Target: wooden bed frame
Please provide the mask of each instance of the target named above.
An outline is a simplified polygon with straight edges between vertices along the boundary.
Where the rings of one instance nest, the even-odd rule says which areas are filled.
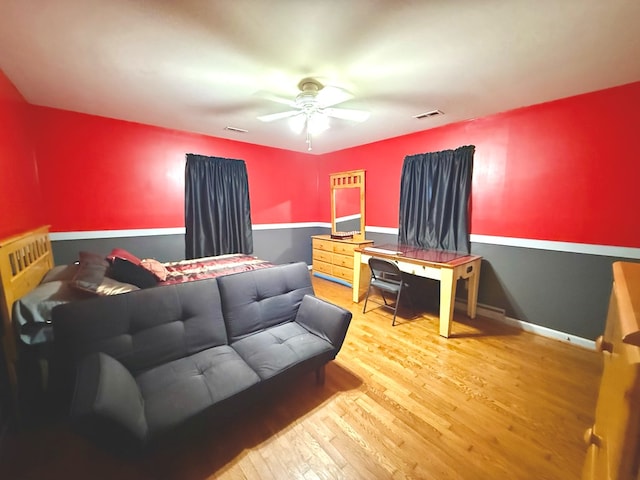
[[[17,354],[16,335],[12,323],[12,307],[14,302],[28,293],[38,285],[44,276],[54,265],[53,257],[49,235],[49,227],[48,225],[0,240],[0,279],[1,283],[0,298],[0,314],[3,324],[3,340],[6,360],[9,377],[15,400],[17,380],[16,367]]]

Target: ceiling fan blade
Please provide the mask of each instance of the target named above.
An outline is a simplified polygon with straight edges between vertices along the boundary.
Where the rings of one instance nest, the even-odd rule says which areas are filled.
[[[271,114],[258,116],[257,119],[266,122],[270,122],[291,117],[299,114],[301,112],[298,110],[293,110],[291,111],[282,112]]]
[[[370,116],[370,112],[362,110],[349,109],[339,108],[326,108],[321,111],[325,114],[332,117],[341,119],[354,121],[359,122],[363,122],[367,120]]]
[[[318,92],[316,99],[320,108],[328,107],[344,102],[353,98],[352,94],[341,88],[332,86],[326,86]]]
[[[283,97],[264,91],[258,91],[255,95],[261,98],[293,107],[297,107],[295,101],[288,98]]]

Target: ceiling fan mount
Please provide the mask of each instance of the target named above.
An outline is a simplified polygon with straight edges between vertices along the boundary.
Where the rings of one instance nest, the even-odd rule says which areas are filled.
[[[313,91],[318,92],[325,86],[316,79],[309,77],[301,79],[297,86],[301,92]]]
[[[318,93],[325,87],[321,83],[314,79],[310,78],[303,78],[298,84],[298,88],[300,92],[295,99],[295,103],[302,108],[310,106],[316,106]]]
[[[315,79],[307,77],[301,80],[297,85],[300,92],[294,99],[295,106],[300,109],[305,115],[310,116],[316,113],[324,114],[323,105],[328,102],[322,100],[322,95],[318,98],[320,92],[324,89],[324,85]]]

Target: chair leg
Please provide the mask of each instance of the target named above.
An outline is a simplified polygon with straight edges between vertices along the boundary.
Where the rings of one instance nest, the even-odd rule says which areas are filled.
[[[364,304],[363,309],[363,314],[366,313],[366,309],[367,303],[371,289],[371,287],[370,286],[367,290],[367,294],[366,295]]]
[[[395,303],[394,313],[392,322],[392,326],[395,326],[395,322],[397,313],[400,303],[400,298],[402,289],[401,287],[398,291]]]
[[[380,291],[385,306],[391,306],[387,301],[386,297],[383,290]]]
[[[396,296],[395,304],[391,304],[387,301],[384,290],[380,289],[379,291],[382,298],[385,306],[389,308],[393,308],[393,313],[392,326],[395,326],[395,322],[400,302],[402,288],[400,288]],[[366,313],[366,309],[368,301],[371,291],[371,285],[367,291],[363,308],[363,313]]]

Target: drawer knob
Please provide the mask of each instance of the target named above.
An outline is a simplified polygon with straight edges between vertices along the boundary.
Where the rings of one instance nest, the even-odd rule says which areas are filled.
[[[611,353],[613,352],[613,344],[604,340],[604,338],[601,334],[596,340],[595,345],[596,343],[596,350],[599,352],[603,352],[605,351]]]
[[[603,440],[601,436],[597,435],[594,431],[593,427],[590,427],[585,431],[584,436],[584,440],[587,446],[588,445],[594,445],[598,447],[602,447]]]

